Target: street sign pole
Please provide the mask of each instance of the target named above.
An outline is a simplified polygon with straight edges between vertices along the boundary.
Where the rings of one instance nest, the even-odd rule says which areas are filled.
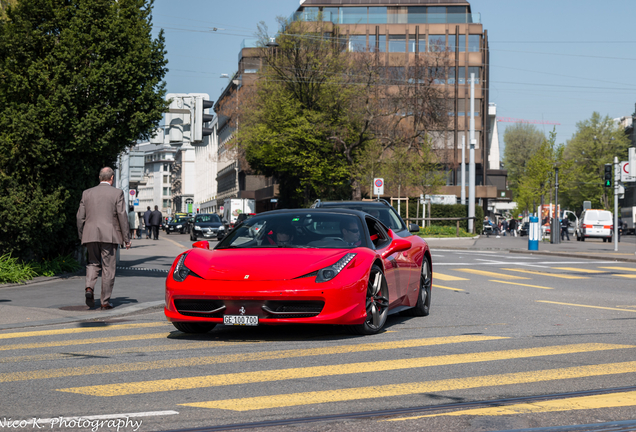
[[[620,171],[620,167],[618,157],[615,156],[614,159],[614,251],[618,251],[618,235],[619,231],[618,220],[618,199],[619,191]]]

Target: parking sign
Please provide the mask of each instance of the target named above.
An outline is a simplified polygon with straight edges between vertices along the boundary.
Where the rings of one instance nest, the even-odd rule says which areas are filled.
[[[375,178],[374,181],[374,195],[384,195],[384,182],[383,178]]]

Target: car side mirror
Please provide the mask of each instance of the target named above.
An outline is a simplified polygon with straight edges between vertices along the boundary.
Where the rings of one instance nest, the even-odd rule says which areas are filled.
[[[414,233],[419,233],[420,229],[420,227],[416,224],[413,223],[409,224],[409,232]]]
[[[198,241],[192,244],[193,248],[207,249],[208,250],[210,249],[209,244],[210,243],[206,240],[202,240],[204,241]]]
[[[383,254],[382,253],[382,258],[385,258],[394,253],[403,251],[407,250],[411,248],[412,244],[411,242],[405,239],[397,237],[399,238],[394,238]]]

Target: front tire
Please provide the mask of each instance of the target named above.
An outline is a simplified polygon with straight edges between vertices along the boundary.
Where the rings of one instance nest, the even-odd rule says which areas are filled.
[[[432,273],[428,259],[425,255],[422,265],[420,279],[420,286],[417,303],[412,309],[405,311],[409,316],[428,316],[430,312],[431,293],[432,281]]]
[[[195,334],[199,334],[206,333],[212,330],[216,325],[216,323],[193,323],[177,322],[173,322],[174,327],[178,330],[184,333]]]
[[[374,264],[370,271],[366,297],[366,308],[367,316],[364,323],[358,325],[350,326],[350,330],[355,334],[368,335],[379,333],[383,328],[386,322],[388,315],[389,302],[388,293],[388,287],[381,268]]]

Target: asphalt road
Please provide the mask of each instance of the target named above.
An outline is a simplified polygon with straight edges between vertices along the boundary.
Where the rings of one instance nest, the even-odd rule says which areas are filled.
[[[577,424],[569,430],[600,430],[608,422],[627,422],[622,430],[636,430],[636,361],[636,263],[523,255],[492,251],[433,250],[434,279],[431,315],[419,318],[390,316],[385,332],[374,336],[352,336],[339,327],[299,326],[245,328],[218,326],[207,335],[191,336],[176,331],[158,311],[109,320],[0,331],[0,380],[3,389],[0,419],[29,420],[54,430],[91,430],[93,423],[78,427],[69,420],[60,428],[59,417],[79,416],[107,423],[98,430],[116,430],[116,421],[140,422],[137,431],[200,428],[266,422],[253,430],[379,431],[394,428],[401,430],[470,431],[528,430]],[[190,247],[187,235],[169,235],[170,244]],[[138,424],[130,423],[119,430],[135,430]]]

